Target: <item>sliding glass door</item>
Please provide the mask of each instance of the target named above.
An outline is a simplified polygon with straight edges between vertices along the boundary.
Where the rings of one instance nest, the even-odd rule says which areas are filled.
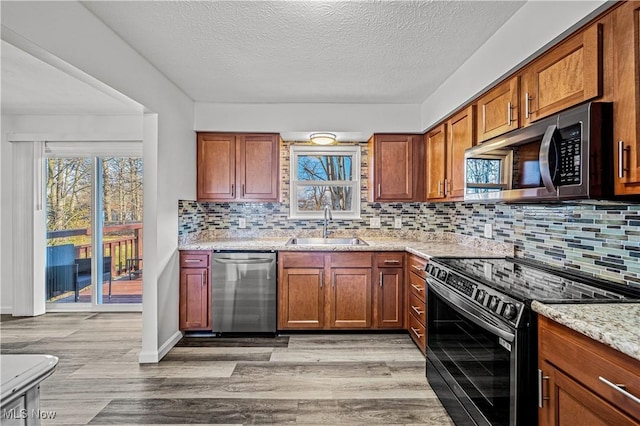
[[[46,299],[49,308],[60,308],[62,304],[73,304],[88,307],[106,304],[139,304],[142,300],[142,279],[143,263],[142,240],[142,159],[137,157],[51,157],[46,160],[47,248],[46,269]]]

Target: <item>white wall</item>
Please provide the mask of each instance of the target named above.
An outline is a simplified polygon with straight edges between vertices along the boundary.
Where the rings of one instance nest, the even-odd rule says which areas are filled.
[[[339,140],[367,140],[374,132],[417,132],[421,131],[420,104],[310,104],[306,103],[288,104],[220,104],[195,102],[195,130],[200,131],[237,131],[260,132],[279,132],[285,140],[304,140],[312,131],[329,131],[339,134]]]
[[[551,42],[608,2],[599,1],[529,1],[521,8],[483,45],[430,96],[422,104],[421,121],[421,130],[426,130],[440,121],[496,81]]]
[[[6,31],[12,38],[12,44],[29,51],[25,46],[36,46],[30,53],[40,49],[66,62],[146,107],[148,111],[157,114],[157,143],[155,147],[146,124],[144,138],[145,187],[156,188],[154,195],[145,190],[145,270],[143,288],[143,309],[147,321],[143,321],[143,340],[140,358],[142,362],[155,362],[160,357],[159,348],[168,348],[178,335],[178,319],[177,208],[178,199],[195,199],[195,135],[193,131],[193,102],[178,88],[78,2],[66,1],[62,2],[1,2],[3,39]],[[147,234],[147,228],[154,230],[154,235]]]

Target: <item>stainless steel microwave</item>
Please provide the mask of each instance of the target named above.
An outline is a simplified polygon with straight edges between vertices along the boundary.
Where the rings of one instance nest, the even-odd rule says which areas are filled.
[[[613,195],[612,126],[612,104],[591,102],[536,122],[522,129],[518,129],[465,150],[465,201],[545,202],[578,199],[598,199],[609,198]]]

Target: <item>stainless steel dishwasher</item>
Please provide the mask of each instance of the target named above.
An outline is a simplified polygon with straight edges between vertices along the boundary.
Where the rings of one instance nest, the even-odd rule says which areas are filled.
[[[213,332],[220,333],[276,333],[276,252],[233,252],[214,252],[212,258],[212,276],[211,285],[212,307],[211,311]]]

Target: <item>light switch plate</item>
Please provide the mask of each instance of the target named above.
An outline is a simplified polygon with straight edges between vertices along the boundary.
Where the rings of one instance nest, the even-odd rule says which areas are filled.
[[[493,224],[489,223],[486,223],[484,226],[484,237],[490,239],[494,238],[493,237]]]
[[[401,229],[402,227],[402,217],[395,217],[394,222],[394,228],[397,229]]]
[[[370,219],[370,228],[380,228],[381,226],[381,222],[379,217],[373,217],[371,218]]]
[[[239,229],[243,229],[246,228],[246,219],[244,218],[239,218],[238,223],[238,227]]]

